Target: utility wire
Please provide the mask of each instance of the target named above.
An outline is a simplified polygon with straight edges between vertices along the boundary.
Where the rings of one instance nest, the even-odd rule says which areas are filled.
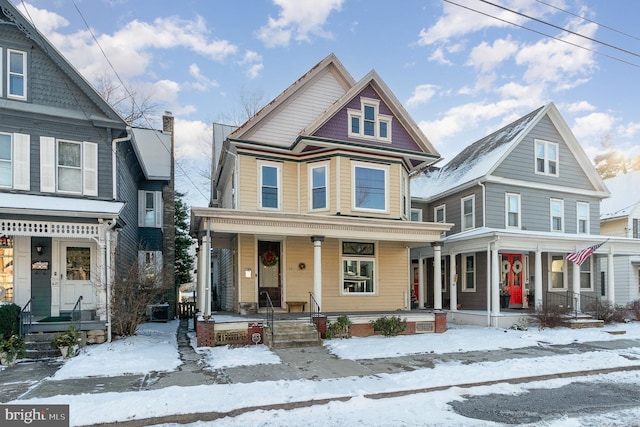
[[[640,58],[640,54],[616,46],[581,34],[562,27],[551,23],[520,12],[495,3],[491,2],[487,0],[477,0],[479,1],[493,6],[515,14],[540,23],[577,36],[585,39],[608,47]]]
[[[477,13],[497,20],[532,32],[557,41],[568,44],[575,47],[618,61],[640,69],[640,65],[598,51],[551,35],[515,23],[478,10],[455,2],[451,0],[442,0],[451,4]]]
[[[601,27],[636,40],[640,40],[640,38],[635,36],[616,29],[585,17],[574,13],[556,6],[545,2],[541,0],[535,0],[539,3],[555,9],[562,12],[592,23],[594,23]]]

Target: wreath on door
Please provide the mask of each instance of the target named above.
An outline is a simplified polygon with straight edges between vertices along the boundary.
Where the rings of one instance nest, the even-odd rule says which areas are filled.
[[[271,250],[267,250],[260,256],[262,264],[267,267],[273,266],[277,264],[279,260],[279,258],[275,252]]]
[[[514,273],[519,274],[522,270],[523,266],[520,260],[516,260],[513,264],[513,269]]]

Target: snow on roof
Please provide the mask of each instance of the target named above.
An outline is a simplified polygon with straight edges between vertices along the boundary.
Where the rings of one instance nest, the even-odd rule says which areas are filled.
[[[133,135],[132,142],[142,168],[147,179],[168,180],[171,178],[171,134],[167,134],[157,130],[140,128],[132,128]]]
[[[118,216],[125,203],[118,202],[77,198],[23,194],[4,193],[0,193],[0,206],[5,210],[29,210],[46,212],[62,216],[70,216],[113,217]]]
[[[482,177],[488,174],[506,152],[519,140],[523,132],[537,116],[544,107],[541,107],[534,111],[493,133],[468,146],[438,171],[424,174],[413,179],[411,183],[411,194],[416,197],[427,198],[443,193],[453,188]]]
[[[633,172],[607,179],[604,182],[611,194],[610,198],[602,200],[600,207],[600,220],[624,217],[630,215],[634,208],[640,204],[640,196],[637,190],[640,185],[640,171]]]

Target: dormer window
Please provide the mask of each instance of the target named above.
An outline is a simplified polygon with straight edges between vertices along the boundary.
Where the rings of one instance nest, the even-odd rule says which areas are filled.
[[[392,117],[387,115],[380,114],[379,110],[380,100],[362,97],[361,100],[361,110],[348,109],[349,125],[349,136],[356,138],[374,139],[387,142],[391,142],[391,127]]]
[[[559,151],[557,143],[539,140],[535,140],[535,173],[552,176],[558,176]]]

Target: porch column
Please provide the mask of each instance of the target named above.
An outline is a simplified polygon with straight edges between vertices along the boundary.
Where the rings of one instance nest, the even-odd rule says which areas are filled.
[[[98,247],[98,252],[97,267],[100,277],[100,283],[97,287],[96,298],[96,314],[100,320],[105,321],[107,320],[107,291],[106,293],[107,276],[109,267],[106,261],[106,242],[108,230],[106,224],[101,224],[100,229],[99,238],[97,239]]]
[[[313,283],[314,297],[318,305],[318,310],[321,311],[322,301],[322,243],[326,238],[323,236],[311,236],[311,240],[314,246],[314,268]],[[312,310],[311,306],[309,310]]]
[[[419,309],[423,309],[425,306],[425,289],[424,270],[424,266],[425,258],[419,258],[418,269],[418,303]]]
[[[494,316],[500,313],[500,266],[498,250],[494,242],[491,252],[491,311]]]
[[[542,308],[543,295],[542,276],[542,259],[541,250],[538,248],[535,253],[534,269],[535,309],[537,310]]]
[[[431,244],[434,250],[434,310],[442,310],[442,297],[441,256],[441,252],[442,242],[436,241]]]
[[[201,241],[198,249],[197,256],[198,265],[196,281],[197,281],[197,308],[200,313],[204,313],[205,305],[204,297],[205,287],[205,277],[206,271],[204,242]]]
[[[615,292],[614,269],[614,264],[613,249],[611,248],[607,256],[607,298],[610,303],[615,303]]]
[[[456,272],[456,254],[451,252],[450,257],[450,311],[457,312],[457,280],[458,276]]]
[[[581,312],[580,301],[580,266],[576,263],[572,261],[572,289],[574,301],[573,301],[576,312]]]

